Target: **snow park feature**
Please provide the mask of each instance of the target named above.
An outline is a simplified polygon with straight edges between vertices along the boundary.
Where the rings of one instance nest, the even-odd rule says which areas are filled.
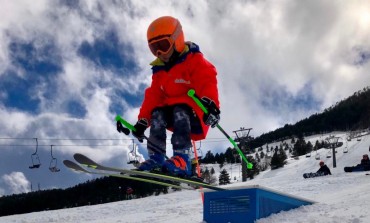
[[[272,214],[290,210],[301,206],[314,204],[316,202],[286,194],[257,185],[243,188],[223,191],[206,191],[204,195],[205,202],[204,200],[203,221],[211,223],[222,223],[226,222],[241,223],[252,223],[261,218],[267,217]]]

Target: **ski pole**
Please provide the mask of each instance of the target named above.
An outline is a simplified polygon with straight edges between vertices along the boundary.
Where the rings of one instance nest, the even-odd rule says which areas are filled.
[[[253,164],[249,162],[234,140],[227,134],[219,124],[216,124],[216,126],[226,137],[234,147],[247,165],[247,169],[251,169],[253,168]],[[208,114],[208,110],[207,109],[202,103],[200,100],[200,98],[195,94],[195,90],[194,89],[190,89],[187,94],[188,94],[188,96],[192,98],[195,102],[202,110],[205,114]]]
[[[131,124],[125,120],[119,115],[118,114],[115,118],[116,121],[118,121],[124,125],[126,127],[121,127],[124,134],[128,135],[130,131],[130,130],[135,132],[136,130],[136,128]],[[145,140],[147,140],[148,144],[150,144],[155,151],[159,153],[163,153],[161,148],[158,147],[155,143],[151,142],[147,136],[145,135],[143,135]],[[170,159],[166,156],[165,157],[166,159]]]
[[[201,171],[198,157],[196,145],[194,140],[192,140],[193,148],[194,148],[194,152],[196,163],[196,172],[199,178],[201,178]],[[203,187],[200,187],[201,196],[202,200],[203,205],[204,203],[204,196]]]

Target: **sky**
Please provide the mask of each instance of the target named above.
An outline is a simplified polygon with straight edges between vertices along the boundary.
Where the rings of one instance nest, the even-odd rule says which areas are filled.
[[[231,190],[242,190],[258,185],[262,189],[272,190],[278,193],[314,202],[314,204],[300,207],[289,211],[285,211],[257,220],[256,223],[304,223],[308,222],[343,223],[369,223],[370,213],[369,205],[370,193],[369,183],[370,177],[361,172],[346,173],[342,170],[346,166],[353,166],[359,163],[364,153],[369,154],[368,147],[370,143],[370,135],[363,136],[360,141],[355,140],[345,141],[347,133],[332,133],[344,144],[337,149],[336,168],[333,168],[332,158],[327,158],[327,153],[332,151],[323,148],[317,151],[321,160],[323,160],[331,171],[332,175],[306,179],[302,177],[303,173],[316,172],[319,168],[319,161],[315,159],[316,154],[308,158],[304,155],[297,160],[293,158],[288,158],[287,163],[284,167],[274,170],[269,169],[259,174],[252,180],[241,182],[240,169],[240,164],[226,165],[224,167],[231,177],[231,183],[220,187]],[[186,223],[204,223],[201,190],[185,190],[174,192],[170,190],[169,194],[97,205],[87,206],[50,211],[37,212],[19,215],[0,217],[0,222],[11,222],[34,223],[44,222],[67,223],[79,222],[84,223],[154,223],[171,222]],[[311,142],[328,137],[331,134],[311,136],[305,140]],[[208,164],[209,168],[214,167],[217,176],[220,170],[219,165]],[[246,195],[241,191],[235,192],[236,193]],[[349,150],[344,154],[345,148]],[[214,193],[208,191],[205,193]]]
[[[279,1],[177,1],[51,1],[41,0],[34,2],[16,0],[12,1],[1,1],[0,42],[0,163],[0,195],[30,191],[30,187],[46,189],[71,186],[88,178],[74,175],[59,165],[60,173],[51,173],[48,168],[52,157],[57,158],[60,164],[63,159],[70,159],[75,152],[85,153],[102,162],[127,167],[127,152],[133,148],[132,137],[118,134],[115,129],[114,117],[119,114],[131,123],[135,123],[143,97],[144,89],[150,84],[151,72],[149,64],[154,58],[147,46],[146,31],[149,24],[159,16],[170,15],[180,20],[187,40],[197,43],[206,58],[217,67],[221,113],[220,125],[231,135],[241,127],[252,128],[251,135],[255,137],[285,125],[294,123],[326,108],[362,89],[370,83],[368,72],[370,65],[370,1],[319,1],[299,2],[291,0]],[[217,129],[212,129],[201,145],[203,151],[223,151],[229,146],[228,142]],[[36,142],[38,138],[38,153],[42,166],[38,169],[29,169],[31,154],[35,152]],[[141,156],[146,156],[145,143],[138,146]],[[168,142],[167,154],[171,157],[172,149]]]

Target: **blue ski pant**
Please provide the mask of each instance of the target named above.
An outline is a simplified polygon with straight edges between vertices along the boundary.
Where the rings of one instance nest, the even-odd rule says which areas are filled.
[[[154,109],[151,115],[149,141],[150,141],[157,146],[153,150],[153,146],[148,142],[148,154],[150,155],[154,153],[160,152],[164,154],[166,153],[166,137],[167,139],[166,129],[169,128],[173,130],[173,133],[171,139],[171,143],[174,150],[189,150],[191,146],[191,135],[190,137],[191,129],[190,116],[192,113],[192,109],[188,106],[184,104],[181,104],[168,107],[162,107]],[[160,149],[160,151],[157,150]]]

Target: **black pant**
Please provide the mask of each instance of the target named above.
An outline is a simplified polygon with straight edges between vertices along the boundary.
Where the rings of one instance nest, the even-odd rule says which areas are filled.
[[[172,133],[171,143],[174,150],[181,149],[189,149],[191,146],[191,136],[190,138],[191,129],[190,116],[192,111],[191,108],[183,104],[173,106],[169,107],[163,107],[157,108],[152,112],[151,121],[151,125],[149,139],[159,149],[153,148],[152,144],[148,144],[148,151],[149,155],[157,152],[166,153],[166,128],[168,127],[173,129],[173,135]],[[160,151],[157,150],[160,149]]]

